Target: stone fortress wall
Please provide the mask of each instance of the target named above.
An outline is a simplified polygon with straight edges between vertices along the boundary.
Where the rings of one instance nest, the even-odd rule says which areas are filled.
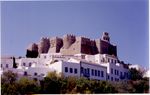
[[[101,39],[92,40],[88,38],[84,37],[78,37],[74,35],[70,35],[68,34],[63,36],[63,38],[56,37],[50,38],[46,38],[42,37],[38,44],[34,43],[30,45],[27,49],[27,57],[32,57],[33,53],[37,52],[38,54],[45,53],[61,53],[65,55],[71,55],[83,53],[81,54],[87,54],[92,55],[100,53],[101,54],[106,54],[113,55],[117,57],[117,46],[111,44],[110,42],[110,38],[108,33],[106,32],[104,32]],[[30,55],[29,53],[30,51]]]

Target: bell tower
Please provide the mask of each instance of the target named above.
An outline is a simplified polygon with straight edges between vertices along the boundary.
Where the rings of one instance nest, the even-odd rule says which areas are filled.
[[[103,32],[102,39],[103,41],[110,42],[110,40],[109,33],[107,32]]]

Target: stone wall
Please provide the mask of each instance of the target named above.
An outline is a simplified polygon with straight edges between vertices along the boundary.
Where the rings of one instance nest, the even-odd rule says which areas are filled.
[[[63,38],[56,37],[50,38],[41,38],[40,43],[39,41],[38,46],[34,42],[34,44],[31,49],[31,45],[27,50],[33,51],[37,51],[38,48],[38,54],[45,53],[61,53],[65,55],[72,55],[81,53],[86,54],[92,55],[100,53],[101,54],[108,54],[117,56],[117,47],[111,44],[110,41],[109,34],[106,32],[104,32],[101,39],[93,40],[90,39],[85,37],[77,37],[73,35],[68,35],[68,34],[63,36]]]

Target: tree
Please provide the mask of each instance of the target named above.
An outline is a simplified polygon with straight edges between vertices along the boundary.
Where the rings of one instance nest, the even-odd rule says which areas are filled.
[[[17,68],[17,63],[15,61],[15,57],[13,57],[13,68]]]
[[[39,93],[40,89],[40,88],[37,83],[37,82],[33,80],[29,80],[27,77],[23,77],[17,82],[18,84],[18,90],[20,94],[34,94]]]
[[[133,80],[138,80],[142,79],[143,75],[143,73],[142,72],[135,69],[136,68],[131,68],[130,70],[129,68],[130,75],[130,79]]]
[[[2,81],[1,79],[2,84],[5,83],[12,84],[16,81],[17,77],[17,74],[12,72],[13,71],[8,70],[10,71],[3,72],[2,77]]]
[[[43,88],[43,91],[42,92],[46,94],[59,94],[60,92],[60,87],[57,74],[55,73],[57,72],[49,72],[47,76],[46,76],[42,82],[42,84],[41,84]]]
[[[77,78],[75,77],[69,76],[71,77],[67,77],[67,93],[76,93],[76,87],[75,89],[76,85],[76,82]]]
[[[89,91],[90,87],[90,83],[89,85],[90,82],[91,81],[83,77],[79,78],[76,82],[76,86],[78,94],[79,93],[91,93],[90,89]]]
[[[18,86],[16,82],[17,76],[17,74],[10,71],[6,71],[8,72],[4,72],[2,75],[1,82],[1,94],[4,95],[17,95],[18,93],[17,88]]]

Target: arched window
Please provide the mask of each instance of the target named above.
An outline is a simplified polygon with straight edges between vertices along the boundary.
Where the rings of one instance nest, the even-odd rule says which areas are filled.
[[[37,76],[37,73],[35,71],[34,75]]]
[[[23,66],[26,66],[26,63],[23,63]]]
[[[27,74],[26,70],[24,73],[25,77]]]
[[[32,64],[32,63],[30,61],[29,66],[30,68]]]

